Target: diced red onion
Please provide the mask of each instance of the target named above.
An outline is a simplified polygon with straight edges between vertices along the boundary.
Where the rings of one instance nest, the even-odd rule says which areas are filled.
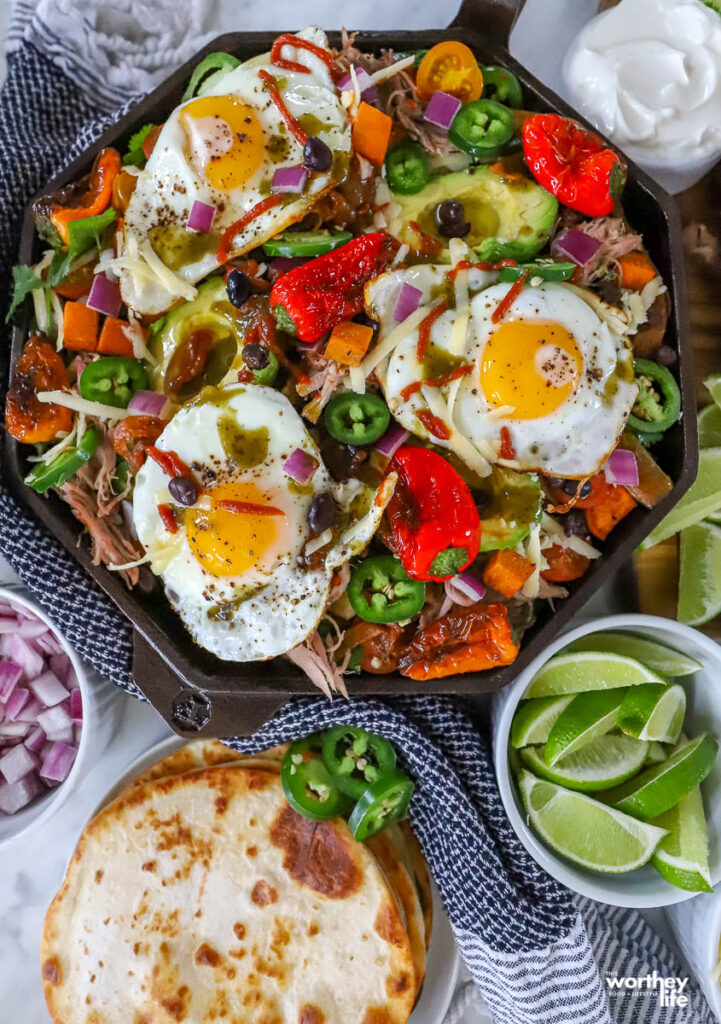
[[[411,434],[407,431],[396,422],[392,421],[386,432],[374,445],[375,449],[391,459],[396,452],[406,441]]]
[[[67,728],[72,726],[72,719],[63,705],[57,705],[40,713],[37,717],[37,724],[43,728],[49,739],[53,740],[62,738],[66,733]]]
[[[26,748],[24,744],[19,744],[0,758],[0,772],[9,784],[15,783],[35,769],[38,762],[36,756]]]
[[[7,634],[15,632],[17,628],[17,622],[15,617],[0,615],[0,634]]]
[[[50,669],[55,675],[68,689],[72,688],[70,685],[70,679],[75,675],[69,658],[64,654],[56,654],[49,657],[49,663]]]
[[[10,815],[15,813],[27,805],[44,790],[43,784],[34,772],[27,775],[16,783],[0,785],[0,813]]]
[[[441,128],[447,130],[450,126],[462,104],[458,98],[448,93],[436,90],[427,106],[424,115],[424,120]]]
[[[283,469],[286,474],[298,483],[303,484],[307,483],[313,476],[318,468],[319,464],[318,460],[301,448],[297,448],[287,460],[284,464]]]
[[[30,731],[31,727],[30,723],[19,721],[10,721],[6,719],[0,722],[0,740],[10,740],[25,737]]]
[[[22,666],[11,660],[0,660],[0,703],[5,703],[12,693],[23,674],[23,670]]]
[[[69,695],[67,690],[62,684],[52,671],[46,671],[39,676],[34,680],[30,680],[28,685],[37,699],[41,701],[46,707],[51,707],[56,705],[67,699]]]
[[[296,166],[279,168],[275,171],[271,184],[271,193],[282,193],[297,194],[302,193],[307,177],[307,169],[302,165],[294,165]]]
[[[83,720],[83,711],[81,694],[79,690],[73,690],[70,695],[70,713],[72,721],[74,725],[81,725]]]
[[[72,767],[77,752],[75,748],[69,744],[61,741],[52,743],[49,749],[43,758],[40,770],[41,777],[48,780],[60,782],[66,779]]]
[[[393,313],[393,319],[400,323],[406,320],[419,306],[424,295],[421,290],[405,282],[401,288]]]
[[[37,715],[45,709],[45,705],[40,701],[33,698],[28,701],[16,717],[16,721],[27,722],[34,726],[37,719]]]
[[[486,590],[484,583],[468,568],[444,584],[446,595],[456,603],[466,607],[479,601],[485,596]]]
[[[42,657],[33,648],[28,641],[16,634],[11,637],[10,644],[11,660],[22,667],[24,674],[26,678],[34,678],[42,672],[44,666]]]
[[[371,82],[369,73],[362,67],[353,65],[361,97],[366,103],[374,103],[378,98],[378,94],[377,87]],[[354,91],[355,87],[352,74],[349,70],[338,82],[337,86],[340,91]]]
[[[23,618],[18,620],[17,627],[17,634],[26,639],[38,638],[49,631],[45,623],[38,619],[34,618]]]
[[[594,259],[602,245],[600,241],[585,232],[571,228],[567,228],[560,232],[554,239],[551,246],[552,256],[561,257],[574,263],[581,267],[585,267]]]
[[[62,648],[58,640],[51,632],[48,632],[32,641],[34,648],[38,650],[43,654],[51,655],[62,653]]]
[[[168,399],[164,395],[148,390],[139,390],[134,393],[128,404],[128,411],[137,415],[146,415],[163,419],[167,418],[169,403]]]
[[[34,753],[39,754],[44,746],[45,746],[47,737],[42,727],[36,726],[24,740],[24,744],[27,749]]]
[[[216,211],[216,207],[198,200],[194,200],[186,225],[188,229],[203,233],[208,233],[211,229],[212,224]]]
[[[94,276],[93,283],[87,301],[88,307],[108,316],[117,317],[122,304],[122,299],[118,283],[110,281],[104,273],[99,273]]]
[[[639,486],[639,471],[635,454],[628,450],[617,448],[610,455],[604,467],[604,473],[607,483],[613,485],[632,486]]]
[[[18,716],[30,699],[30,691],[22,687],[16,687],[8,700],[5,704],[5,719],[9,721],[15,721]]]

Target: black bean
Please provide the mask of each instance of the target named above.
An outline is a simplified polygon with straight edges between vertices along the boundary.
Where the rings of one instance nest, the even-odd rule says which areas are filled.
[[[669,367],[675,364],[678,359],[678,353],[670,346],[665,344],[660,346],[655,355],[655,358],[658,364],[665,367]]]
[[[251,284],[248,276],[239,270],[234,268],[230,272],[227,279],[227,290],[228,298],[232,305],[238,308],[244,305],[251,293]]]
[[[312,171],[325,172],[330,169],[332,161],[332,152],[326,143],[318,137],[310,136],[305,144],[303,151],[303,162],[305,167]]]
[[[307,515],[307,519],[308,525],[312,531],[318,534],[322,533],[333,525],[337,517],[338,507],[331,493],[329,492],[323,492],[315,497],[311,503]]]
[[[562,521],[565,532],[567,536],[578,536],[584,538],[589,536],[587,522],[583,511],[579,509],[573,509],[563,516]]]
[[[440,202],[436,208],[436,216],[439,233],[444,237],[464,237],[470,230],[470,223],[465,221],[465,211],[463,202],[453,199]]]
[[[185,506],[194,506],[198,499],[198,487],[194,480],[188,477],[180,476],[170,480],[168,484],[168,489],[172,497],[181,504]]]
[[[244,346],[242,350],[242,357],[247,367],[252,370],[261,370],[265,368],[269,365],[270,359],[267,349],[260,343],[249,343]]]

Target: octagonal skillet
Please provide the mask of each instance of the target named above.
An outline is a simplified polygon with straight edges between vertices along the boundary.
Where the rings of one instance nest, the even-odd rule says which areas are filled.
[[[92,565],[87,540],[69,508],[55,494],[48,500],[22,485],[27,470],[20,445],[6,436],[5,477],[14,494],[32,509],[128,617],[135,627],[133,673],[138,685],[169,724],[180,734],[223,736],[251,733],[290,697],[317,693],[307,679],[286,659],[242,664],[223,662],[195,644],[163,596],[160,582],[129,592],[117,574]],[[554,612],[546,608],[526,635],[516,664],[493,671],[455,676],[426,683],[394,675],[361,674],[347,679],[352,696],[430,693],[471,695],[500,689],[518,674],[619,567],[629,562],[634,548],[673,506],[695,478],[698,461],[693,386],[682,247],[678,217],[672,199],[629,160],[629,176],[623,201],[629,219],[644,240],[668,287],[673,305],[666,341],[679,350],[678,371],[685,415],[668,433],[660,461],[675,483],[672,491],[653,511],[639,507],[612,532],[601,559],[595,560],[585,578],[570,585],[570,596]],[[508,36],[524,0],[464,0],[455,21],[444,30],[409,32],[362,32],[357,43],[365,52],[387,47],[400,51],[428,48],[443,40],[459,38],[469,45],[482,63],[498,63],[509,67],[523,84],[528,108],[573,115],[573,111],[515,61],[508,53]],[[97,151],[108,144],[122,147],[132,132],[147,122],[163,122],[178,102],[194,66],[207,52],[226,51],[243,60],[269,49],[277,33],[233,33],[219,36],[141,102],[44,189],[51,192],[87,172]],[[28,264],[40,256],[28,209],[19,259]],[[15,328],[11,362],[16,362],[26,335],[26,324]],[[331,41],[338,46],[338,34],[331,33]]]

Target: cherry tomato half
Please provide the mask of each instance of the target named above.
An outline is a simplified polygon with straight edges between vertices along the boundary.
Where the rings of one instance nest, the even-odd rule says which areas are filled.
[[[449,93],[466,103],[478,99],[481,95],[483,87],[483,76],[473,53],[465,44],[455,41],[446,41],[433,46],[424,57],[418,69],[416,82],[420,99],[429,100],[435,91],[441,91]]]

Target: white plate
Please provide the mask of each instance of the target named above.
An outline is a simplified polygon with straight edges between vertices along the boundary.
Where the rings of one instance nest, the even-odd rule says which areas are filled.
[[[426,975],[420,997],[409,1019],[409,1024],[439,1024],[444,1019],[455,990],[459,967],[459,956],[451,926],[435,883],[431,880],[433,904],[433,927],[427,959]],[[114,799],[135,777],[155,763],[185,745],[185,741],[175,735],[156,744],[135,759],[127,768],[95,810],[93,816]]]

